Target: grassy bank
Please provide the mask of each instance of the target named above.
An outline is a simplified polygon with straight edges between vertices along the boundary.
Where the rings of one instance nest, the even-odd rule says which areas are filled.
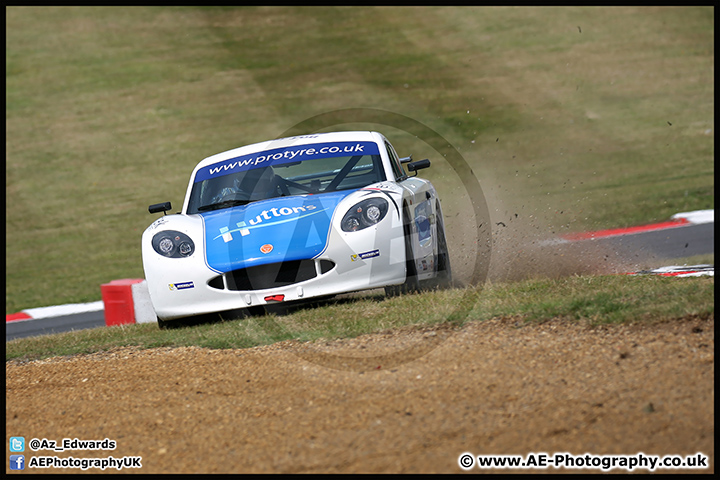
[[[649,276],[573,276],[554,280],[540,279],[486,286],[482,289],[457,289],[389,298],[371,295],[328,303],[317,308],[305,308],[283,315],[273,315],[194,326],[171,330],[160,330],[155,323],[93,329],[10,341],[6,343],[6,359],[28,360],[67,355],[93,353],[125,346],[133,346],[141,348],[195,346],[210,348],[245,348],[289,340],[308,342],[353,337],[363,334],[401,328],[419,328],[447,323],[457,328],[469,321],[482,321],[499,317],[513,317],[519,327],[526,322],[542,322],[557,318],[593,326],[607,324],[660,322],[692,316],[707,318],[714,315],[714,277],[672,278]]]

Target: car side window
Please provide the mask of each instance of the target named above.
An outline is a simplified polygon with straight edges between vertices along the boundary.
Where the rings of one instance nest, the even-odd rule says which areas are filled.
[[[408,177],[405,172],[393,147],[388,143],[386,143],[386,148],[389,156],[392,169],[396,180],[399,181],[403,180]]]

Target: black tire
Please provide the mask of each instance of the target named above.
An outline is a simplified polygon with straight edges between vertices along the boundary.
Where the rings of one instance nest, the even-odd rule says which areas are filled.
[[[436,284],[437,288],[444,289],[453,287],[452,271],[446,238],[444,224],[444,220],[439,205],[436,211],[438,243],[438,253],[436,261],[437,271]]]
[[[157,317],[157,322],[160,329],[163,330],[167,330],[181,328],[183,322],[178,320],[165,320],[158,318]]]
[[[215,323],[220,321],[223,319],[216,313],[211,313],[209,314],[203,314],[195,316],[179,318],[171,320],[163,320],[159,318],[156,320],[160,329],[167,330],[176,329],[204,324]]]

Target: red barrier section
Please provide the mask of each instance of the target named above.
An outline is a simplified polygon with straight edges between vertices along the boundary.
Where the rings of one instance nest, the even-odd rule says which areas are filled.
[[[132,285],[143,281],[143,279],[124,279],[120,280],[114,280],[107,284],[101,285],[101,290],[104,307],[105,320],[106,326],[110,326],[136,323],[132,289]]]
[[[562,236],[564,239],[572,241],[592,239],[631,234],[665,229],[682,226],[690,224],[688,220],[684,218],[678,218],[678,219],[660,223],[648,225],[624,228],[611,229],[599,231],[568,234]]]
[[[6,316],[6,322],[11,322],[13,321],[30,319],[33,318],[29,315],[23,312],[18,312],[20,313],[8,314]]]

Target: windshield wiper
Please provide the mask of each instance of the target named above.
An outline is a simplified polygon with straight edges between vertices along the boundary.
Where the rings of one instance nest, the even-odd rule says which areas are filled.
[[[197,211],[208,211],[213,210],[235,206],[245,205],[251,202],[248,200],[242,200],[234,199],[232,200],[227,200],[198,207]]]

